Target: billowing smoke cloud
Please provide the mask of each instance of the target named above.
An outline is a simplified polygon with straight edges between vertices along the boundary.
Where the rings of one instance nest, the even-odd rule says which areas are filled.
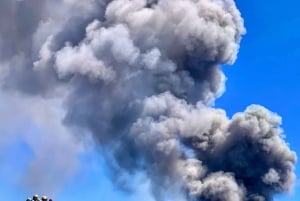
[[[159,201],[172,184],[180,187],[187,200],[216,201],[270,201],[273,195],[290,189],[295,178],[293,171],[297,157],[283,140],[283,133],[280,127],[281,121],[279,116],[258,105],[249,106],[244,112],[238,113],[229,119],[224,110],[211,107],[213,101],[224,92],[225,77],[221,70],[222,64],[231,64],[235,61],[241,37],[245,32],[242,19],[233,0],[82,0],[17,1],[7,0],[0,3],[3,10],[0,15],[6,20],[0,20],[1,70],[1,81],[3,89],[20,91],[25,94],[48,98],[62,96],[66,113],[63,123],[70,128],[89,132],[95,141],[106,153],[110,166],[117,176],[142,172],[150,179],[155,198]]]

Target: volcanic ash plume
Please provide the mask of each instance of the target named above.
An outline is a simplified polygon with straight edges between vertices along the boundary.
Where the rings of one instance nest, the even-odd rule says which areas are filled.
[[[4,89],[17,90],[30,95],[48,97],[63,96],[66,113],[63,124],[75,130],[88,131],[99,146],[106,151],[110,166],[118,175],[144,173],[151,182],[154,194],[158,201],[172,185],[179,186],[187,200],[212,201],[265,201],[272,200],[273,195],[290,189],[295,178],[293,171],[297,157],[283,140],[283,133],[280,127],[281,117],[260,106],[254,105],[228,119],[224,110],[211,107],[213,101],[224,92],[225,77],[221,70],[222,64],[231,64],[235,61],[241,37],[245,32],[242,19],[233,0],[89,0],[85,1],[75,0],[38,1],[32,0],[15,2],[6,0],[2,3],[4,20],[0,21],[0,36],[5,36],[7,30],[19,30],[23,35],[8,35],[8,40],[2,42],[1,62],[1,79]]]

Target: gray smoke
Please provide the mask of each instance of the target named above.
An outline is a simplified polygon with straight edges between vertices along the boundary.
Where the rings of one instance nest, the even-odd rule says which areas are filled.
[[[124,183],[118,181],[122,174],[134,175],[141,171],[150,179],[154,195],[158,200],[163,198],[172,184],[179,187],[185,195],[187,200],[212,201],[271,201],[274,194],[289,191],[295,178],[293,171],[296,157],[285,142],[279,116],[258,105],[249,106],[244,112],[235,114],[230,120],[225,111],[211,106],[215,99],[224,92],[225,77],[221,69],[222,64],[231,64],[235,61],[241,37],[245,32],[242,19],[233,0],[86,0],[19,1],[7,0],[0,3],[1,14],[0,27],[0,57],[1,71],[0,80],[4,89],[20,91],[25,94],[47,98],[60,97],[64,99],[64,108],[66,112],[63,124],[74,130],[88,131],[101,149],[106,151],[105,155],[120,187],[125,188]]]

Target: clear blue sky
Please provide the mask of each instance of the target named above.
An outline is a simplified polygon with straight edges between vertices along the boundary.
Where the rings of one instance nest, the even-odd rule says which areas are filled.
[[[247,29],[247,34],[242,40],[240,52],[236,63],[232,66],[227,66],[223,68],[228,79],[226,85],[226,93],[216,102],[216,106],[226,109],[229,116],[239,111],[243,111],[249,104],[260,104],[277,113],[283,118],[283,127],[286,135],[286,139],[294,151],[300,154],[300,114],[300,89],[298,81],[300,80],[300,2],[296,0],[292,0],[288,1],[284,0],[264,1],[260,0],[237,0],[237,4],[245,21],[245,25]],[[129,194],[118,192],[108,179],[106,167],[100,156],[99,157],[92,149],[91,152],[84,154],[81,159],[86,165],[82,167],[78,173],[68,183],[58,196],[56,200],[65,201],[80,201],[84,200],[95,201],[148,201],[152,200],[147,193],[147,186],[141,187],[140,192],[133,194]],[[25,200],[27,193],[18,186],[16,180],[22,172],[22,167],[29,159],[33,157],[31,152],[23,141],[10,147],[11,152],[9,154],[0,150],[1,165],[0,178],[0,190],[1,200],[9,200],[14,201],[21,200]],[[286,201],[300,201],[300,181],[297,179],[294,191],[290,196],[278,196],[275,200]],[[300,175],[300,167],[296,169],[296,174]],[[21,131],[15,130],[11,132],[19,132]]]
[[[248,104],[260,104],[277,113],[282,116],[283,122],[283,127],[286,135],[286,139],[292,149],[300,154],[300,128],[299,124],[300,116],[300,89],[299,85],[300,73],[300,14],[299,10],[300,6],[300,2],[296,0],[287,1],[283,0],[266,1],[256,0],[247,1],[243,0],[236,0],[237,4],[245,21],[245,25],[247,29],[247,33],[242,41],[240,51],[236,62],[233,67],[228,67],[224,68],[226,75],[228,78],[226,85],[226,93],[218,100],[216,106],[225,108],[229,116],[238,111],[242,111]],[[298,179],[295,187],[294,194],[289,197],[279,197],[278,200],[288,200],[293,201],[300,200],[300,183]],[[299,163],[296,170],[296,174],[300,176]]]

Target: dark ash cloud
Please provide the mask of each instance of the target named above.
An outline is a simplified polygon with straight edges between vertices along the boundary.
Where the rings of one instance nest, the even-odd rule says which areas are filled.
[[[119,179],[122,174],[133,175],[142,171],[151,182],[153,193],[157,200],[163,199],[170,185],[179,186],[187,200],[216,201],[271,201],[274,194],[289,191],[295,178],[294,169],[296,154],[290,150],[283,137],[283,132],[280,127],[281,121],[279,116],[258,105],[249,106],[245,111],[228,118],[224,110],[213,108],[211,103],[225,91],[225,76],[222,71],[222,65],[235,62],[241,38],[245,31],[242,18],[233,0],[90,0],[84,1],[76,0],[32,1],[4,1],[0,3],[1,14],[0,27],[0,80],[3,90],[22,92],[25,96],[36,96],[46,98],[61,97],[66,113],[63,124],[77,133],[80,131],[89,132],[100,149],[105,150],[112,170]],[[115,182],[122,188],[122,183]]]

